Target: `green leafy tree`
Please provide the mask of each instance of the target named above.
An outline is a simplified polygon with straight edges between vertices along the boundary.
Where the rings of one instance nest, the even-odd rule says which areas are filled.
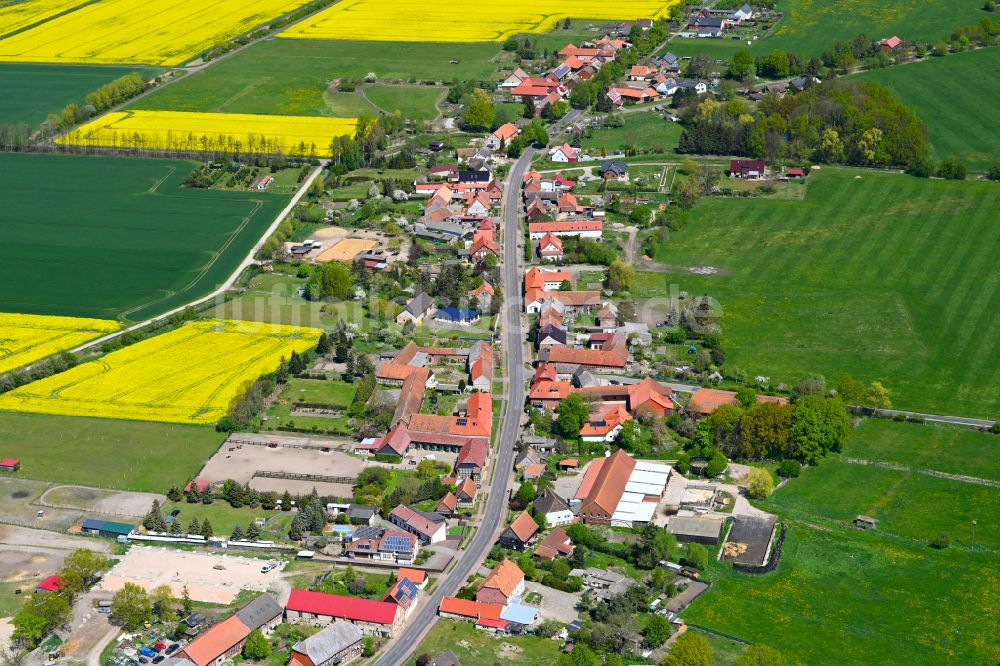
[[[845,405],[858,406],[862,405],[865,400],[865,388],[863,383],[855,379],[849,375],[845,374],[839,378],[835,386],[835,390]]]
[[[268,658],[271,654],[271,647],[267,640],[259,629],[254,629],[247,637],[243,647],[242,653],[245,658],[251,661],[260,661]]]
[[[740,456],[750,459],[769,457],[785,457],[790,451],[792,416],[795,407],[774,403],[764,403],[755,405],[746,411],[740,422]]]
[[[96,581],[98,577],[107,567],[108,563],[106,558],[101,554],[85,548],[80,548],[69,555],[64,562],[59,574],[62,592],[71,596],[75,595],[87,589]]]
[[[608,271],[608,286],[614,292],[619,294],[624,292],[628,292],[633,290],[635,286],[636,273],[634,267],[627,264],[620,259],[615,259],[610,265]]]
[[[638,453],[642,445],[641,428],[637,420],[632,419],[623,424],[616,441],[617,445],[621,448],[632,453]]]
[[[201,525],[198,519],[195,517],[189,522],[187,533],[190,535],[201,535]]]
[[[512,499],[513,499],[519,509],[524,509],[532,503],[536,497],[537,493],[535,485],[532,481],[526,480],[520,486]]]
[[[653,615],[648,621],[642,633],[643,637],[643,642],[646,647],[652,649],[663,645],[671,634],[671,627],[670,623],[665,617],[658,615]]]
[[[796,402],[792,419],[791,434],[795,444],[796,456],[809,463],[815,463],[829,452],[840,450],[847,439],[851,430],[851,420],[848,411],[839,398],[825,398],[815,395],[808,395],[801,398]]]
[[[141,627],[152,619],[152,605],[150,597],[143,588],[133,583],[128,582],[113,596],[111,615],[122,623],[123,627],[128,630],[133,630]]]
[[[241,526],[237,524],[234,528],[231,534],[230,539],[234,541],[241,541],[245,539],[245,534]]]
[[[733,666],[785,666],[789,663],[779,651],[771,647],[764,645],[751,645],[733,662]]]
[[[475,88],[471,91],[469,100],[463,116],[463,126],[467,129],[473,131],[487,131],[492,127],[495,113],[494,105],[489,95],[485,91],[480,88]]]
[[[731,60],[728,72],[728,77],[740,80],[753,75],[757,69],[752,55],[747,49],[742,49],[734,54]]]
[[[570,393],[560,404],[556,409],[557,417],[557,427],[560,434],[567,439],[575,439],[579,437],[580,429],[589,417],[589,410],[580,393]]]
[[[752,468],[748,474],[747,487],[747,491],[750,497],[756,499],[766,499],[773,491],[773,479],[768,471],[760,468]]]
[[[343,262],[333,261],[314,271],[306,285],[306,294],[309,300],[316,301],[326,299],[345,299],[352,295],[354,284],[354,276],[349,265]],[[292,374],[296,374],[294,368],[290,368]]]
[[[173,597],[171,588],[167,585],[159,585],[150,592],[150,600],[158,618],[164,622],[173,622],[177,620],[177,614],[174,607],[175,601]]]
[[[12,641],[23,643],[28,647],[33,649],[46,635],[50,628],[45,619],[39,615],[35,614],[27,609],[22,609],[15,616],[12,622],[14,629],[11,635]]]
[[[22,641],[33,648],[45,635],[67,622],[71,616],[72,612],[69,600],[61,594],[50,593],[32,595],[26,598],[24,604],[13,620],[14,631],[12,635],[12,639]]]
[[[207,539],[212,537],[214,534],[213,528],[208,518],[205,518],[201,526],[201,535]]]
[[[740,426],[745,411],[738,406],[729,404],[722,404],[704,419],[711,434],[712,442],[725,452],[731,455],[740,454]],[[756,404],[756,400],[752,398],[752,404]]]
[[[663,666],[711,666],[713,657],[711,649],[706,638],[702,635],[692,631],[687,631],[676,640],[669,653],[662,662]]]
[[[873,381],[866,390],[865,399],[865,406],[875,409],[892,409],[892,403],[889,391],[881,382]]]
[[[248,526],[246,532],[246,539],[252,541],[256,541],[260,539],[261,533],[260,529],[255,521],[251,521]]]
[[[713,449],[710,456],[705,471],[707,477],[715,477],[723,473],[728,466],[728,460],[723,452],[718,449]]]
[[[286,490],[283,494],[281,500],[281,511],[290,511],[292,506],[292,499],[290,493]]]

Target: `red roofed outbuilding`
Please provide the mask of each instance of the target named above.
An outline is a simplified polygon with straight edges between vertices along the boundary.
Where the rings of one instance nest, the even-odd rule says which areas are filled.
[[[391,602],[378,601],[297,589],[293,589],[286,604],[286,620],[292,622],[325,625],[337,620],[351,622],[368,635],[384,637],[392,637],[401,626],[404,614],[400,606]]]

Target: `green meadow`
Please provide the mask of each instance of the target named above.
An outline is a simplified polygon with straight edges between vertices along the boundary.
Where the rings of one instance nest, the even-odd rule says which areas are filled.
[[[696,294],[708,293],[719,302],[729,368],[738,367],[748,376],[765,375],[774,383],[793,384],[810,373],[823,374],[831,383],[846,372],[865,381],[885,382],[896,406],[935,413],[988,417],[1000,414],[1000,273],[996,269],[996,250],[1000,236],[995,214],[1000,207],[1000,189],[995,183],[928,180],[897,174],[841,168],[812,172],[803,200],[761,197],[752,199],[706,198],[695,206],[690,223],[661,246],[657,259],[670,267],[667,273],[639,273],[637,296],[665,296],[671,286]],[[714,275],[692,275],[691,267],[715,267]]]
[[[427,81],[446,81],[471,79],[498,80],[506,68],[497,61],[500,51],[498,44],[397,43],[313,40],[273,39],[259,43],[196,74],[175,83],[135,103],[131,109],[297,115],[355,115],[360,112],[375,112],[377,106],[390,112],[398,109],[407,117],[418,120],[430,119],[438,115],[434,104],[445,89],[436,86],[382,85],[385,80],[415,84]],[[370,103],[358,92],[338,92],[335,82],[345,78],[360,81],[370,74],[375,74],[377,84],[364,86]]]
[[[645,111],[620,115],[625,123],[622,127],[594,128],[581,139],[581,147],[592,154],[599,154],[603,150],[609,153],[620,151],[637,151],[672,154],[676,148],[682,129],[679,123],[669,122],[657,111]]]
[[[53,482],[129,490],[165,493],[172,485],[182,486],[193,477],[226,437],[210,427],[95,418],[0,412],[0,440],[11,445],[5,452],[19,458],[21,465],[15,476]]]
[[[994,639],[1000,627],[996,614],[990,610],[1000,604],[1000,562],[996,488],[843,462],[847,456],[874,453],[888,441],[892,459],[907,451],[932,467],[947,466],[922,447],[929,440],[939,441],[943,460],[952,457],[947,442],[980,457],[989,444],[997,445],[997,436],[923,425],[865,422],[856,430],[843,453],[806,470],[760,505],[789,524],[779,568],[771,573],[757,576],[735,572],[727,565],[712,563],[713,586],[682,615],[687,621],[779,648],[785,656],[808,664],[995,663],[1000,654]],[[880,520],[877,529],[865,532],[848,525],[857,513],[871,514]],[[950,529],[950,547],[936,550],[927,541]],[[972,517],[978,519],[976,549],[971,549],[970,531]],[[983,458],[969,458],[966,468],[974,472]],[[915,433],[921,429],[935,431],[929,435]]]
[[[913,109],[928,127],[932,144],[938,159],[958,159],[973,170],[984,171],[992,164],[1000,164],[1000,136],[995,130],[994,117],[1000,107],[1000,48],[985,48],[864,73],[857,76],[885,85],[898,98]]]
[[[88,93],[115,79],[137,70],[147,79],[157,74],[159,70],[145,68],[63,65],[45,65],[10,63],[2,63],[0,69],[0,123],[24,123],[36,125],[44,121],[50,113],[58,113],[67,104],[73,102],[81,104]]]
[[[0,185],[0,227],[4,241],[0,246],[0,311],[21,313],[91,317],[139,321],[183,305],[213,291],[235,270],[290,198],[270,193],[183,189],[180,182],[197,164],[191,161],[32,154],[0,154],[0,171],[5,175]]]

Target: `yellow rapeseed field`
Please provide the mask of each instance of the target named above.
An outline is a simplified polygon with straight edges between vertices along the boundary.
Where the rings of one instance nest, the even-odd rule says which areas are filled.
[[[471,3],[466,0],[440,0],[433,2],[418,0],[344,0],[308,19],[290,27],[278,36],[290,38],[340,39],[394,41],[470,42],[501,41],[519,33],[541,33],[550,30],[560,21],[566,18],[613,20],[633,20],[637,18],[658,18],[665,15],[678,0],[499,0],[493,2]]]
[[[80,8],[11,37],[0,41],[0,60],[24,62],[125,64],[181,65],[217,43],[237,36],[303,5],[307,0],[150,0],[101,0],[88,4],[79,2]],[[32,1],[23,5],[50,4],[50,0]]]
[[[118,330],[120,326],[119,322],[107,320],[53,316],[0,313],[0,374],[29,364],[57,353],[71,349],[85,342]]]
[[[283,357],[288,359],[293,351],[302,352],[314,347],[322,330],[317,329],[237,321],[208,320],[192,322],[174,330],[111,353],[97,360],[81,364],[65,372],[26,385],[0,396],[0,409],[38,413],[210,425],[225,415],[232,402],[259,376],[275,370]]]
[[[0,0],[0,36],[5,35],[50,18],[55,15],[85,3],[87,0],[33,0],[29,2],[17,2],[9,4]]]
[[[328,157],[333,137],[354,134],[357,121],[349,118],[155,111],[139,111],[110,112],[56,139],[58,143],[70,145],[198,151],[223,150],[310,156]]]

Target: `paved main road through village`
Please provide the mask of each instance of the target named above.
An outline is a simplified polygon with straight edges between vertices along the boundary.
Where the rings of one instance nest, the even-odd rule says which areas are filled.
[[[523,378],[524,356],[524,334],[521,317],[520,256],[518,241],[521,235],[519,209],[520,184],[535,152],[529,148],[515,164],[508,177],[503,201],[504,247],[503,281],[505,297],[501,338],[506,360],[504,371],[508,379],[504,413],[495,455],[495,465],[491,478],[486,508],[478,530],[453,569],[440,580],[434,593],[424,598],[402,633],[394,638],[377,663],[383,666],[393,666],[404,663],[436,621],[437,609],[443,596],[453,596],[484,559],[495,541],[497,532],[503,524],[507,506],[507,494],[525,398]]]

